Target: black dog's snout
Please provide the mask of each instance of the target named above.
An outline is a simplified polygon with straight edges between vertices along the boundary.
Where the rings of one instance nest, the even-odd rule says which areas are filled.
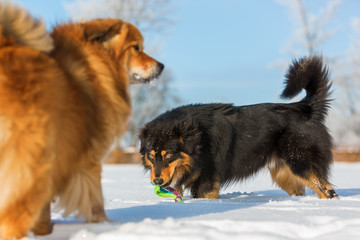
[[[157,179],[153,179],[155,180],[153,181],[155,185],[162,185],[164,182],[165,181],[161,178],[155,178]]]

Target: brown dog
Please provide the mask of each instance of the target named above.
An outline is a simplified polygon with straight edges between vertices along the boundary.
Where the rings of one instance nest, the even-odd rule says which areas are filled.
[[[65,209],[65,215],[73,213],[85,218],[87,222],[99,222],[107,220],[104,209],[101,185],[101,161],[115,140],[124,133],[131,110],[130,98],[128,90],[129,83],[147,82],[159,75],[165,66],[143,53],[143,39],[141,33],[132,25],[117,19],[103,19],[80,23],[70,23],[56,26],[51,34],[46,32],[44,23],[30,16],[27,11],[7,3],[0,3],[0,178],[3,183],[0,196],[0,239],[24,238],[31,229],[35,234],[47,234],[51,232],[50,215],[50,202],[57,199],[60,206]]]

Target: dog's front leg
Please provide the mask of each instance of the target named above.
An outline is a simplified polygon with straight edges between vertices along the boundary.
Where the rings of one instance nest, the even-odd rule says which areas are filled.
[[[192,196],[195,198],[202,198],[215,199],[219,199],[220,183],[219,181],[211,179],[204,179],[200,178],[192,187],[191,190]]]
[[[43,208],[38,220],[37,220],[35,225],[32,229],[31,231],[36,235],[46,235],[51,233],[52,231],[53,224],[51,222],[51,217],[50,202],[46,204],[45,205]]]

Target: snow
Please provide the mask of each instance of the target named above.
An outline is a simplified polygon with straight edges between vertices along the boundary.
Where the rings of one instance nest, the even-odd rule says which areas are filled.
[[[235,184],[221,191],[221,199],[217,200],[199,199],[192,199],[186,191],[183,203],[175,203],[173,199],[166,199],[158,197],[153,192],[154,188],[150,183],[149,174],[144,172],[140,165],[104,165],[103,176],[103,186],[106,211],[111,222],[95,224],[86,224],[79,220],[71,217],[63,219],[59,213],[53,213],[52,218],[55,223],[53,234],[43,237],[35,237],[39,239],[103,240],[128,239],[172,239],[244,239],[248,240],[269,239],[314,239],[318,240],[345,239],[360,239],[360,184],[359,179],[360,163],[334,163],[332,181],[340,199],[320,200],[315,193],[309,190],[306,196],[290,196],[272,184],[269,174],[265,171],[261,172],[255,177],[244,182]]]

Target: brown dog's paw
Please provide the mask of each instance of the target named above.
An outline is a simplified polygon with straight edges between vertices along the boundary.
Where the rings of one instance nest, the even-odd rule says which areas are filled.
[[[109,221],[109,220],[106,215],[103,206],[94,206],[96,207],[92,207],[92,215],[90,219],[87,219],[87,222],[96,223]]]
[[[51,233],[53,229],[53,225],[55,225],[51,222],[39,222],[31,231],[36,235],[47,235]]]

